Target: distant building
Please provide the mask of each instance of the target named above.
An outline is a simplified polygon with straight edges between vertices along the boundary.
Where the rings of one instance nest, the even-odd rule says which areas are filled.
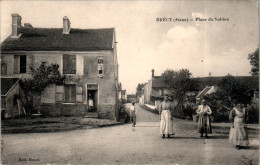
[[[136,95],[132,94],[131,95],[127,95],[127,102],[129,103],[133,101],[134,102],[136,102]]]
[[[154,70],[152,70],[152,76],[150,80],[144,85],[143,89],[143,93],[144,103],[147,104],[153,105],[156,107],[158,107],[159,103],[163,100],[165,94],[172,95],[172,91],[173,91],[170,86],[165,83],[162,76],[154,76]]]
[[[4,78],[17,79],[26,77],[30,77],[31,71],[30,67],[37,68],[43,63],[47,65],[54,63],[58,64],[60,73],[67,76],[65,81],[65,85],[57,85],[53,84],[46,89],[39,102],[40,106],[39,109],[42,114],[51,116],[70,115],[85,116],[89,111],[89,100],[93,99],[93,113],[95,113],[101,118],[118,119],[118,67],[116,41],[115,28],[99,29],[75,29],[71,28],[69,19],[65,16],[63,19],[63,28],[35,28],[31,25],[27,23],[22,26],[21,22],[22,18],[17,14],[12,14],[12,34],[1,43],[1,70],[2,78],[1,80],[5,82]],[[5,109],[9,116],[14,116],[10,107],[6,105]],[[2,85],[1,91],[7,87]],[[16,89],[14,86],[10,89]],[[8,92],[7,95],[2,97],[8,97]],[[7,99],[5,103],[7,105]]]

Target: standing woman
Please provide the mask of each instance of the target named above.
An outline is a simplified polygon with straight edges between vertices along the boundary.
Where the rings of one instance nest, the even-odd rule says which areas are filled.
[[[235,147],[238,149],[244,148],[242,147],[247,147],[249,143],[248,137],[248,133],[246,127],[245,121],[247,118],[247,114],[246,109],[241,105],[243,104],[239,103],[230,111],[229,118],[232,122],[232,127],[230,131],[229,139],[230,140],[228,141],[237,146]]]
[[[200,137],[203,137],[203,133],[205,133],[205,138],[208,138],[208,134],[211,134],[212,132],[211,121],[209,116],[210,114],[211,116],[212,112],[210,108],[206,103],[205,99],[202,99],[201,104],[203,105],[199,105],[197,111],[196,109],[196,113],[199,115],[198,124],[198,132],[201,134]]]
[[[134,105],[135,105],[134,101],[132,101],[132,106],[130,108],[130,114],[132,125],[133,123],[132,127],[135,127],[136,123],[136,110]]]
[[[170,110],[171,106],[171,102],[168,99],[169,96],[167,94],[164,96],[164,100],[161,104],[161,107],[159,111],[159,114],[161,119],[160,124],[160,133],[163,139],[164,139],[166,134],[169,139],[171,137],[169,136],[173,134],[173,133],[171,112]]]

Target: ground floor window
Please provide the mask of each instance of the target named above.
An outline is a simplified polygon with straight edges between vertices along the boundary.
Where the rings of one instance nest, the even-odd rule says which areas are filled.
[[[68,103],[75,103],[76,101],[76,86],[75,84],[71,84],[69,85],[65,85],[65,102]]]

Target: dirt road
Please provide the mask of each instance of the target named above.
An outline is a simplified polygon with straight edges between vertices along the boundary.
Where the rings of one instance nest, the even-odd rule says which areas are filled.
[[[171,138],[162,139],[159,135],[159,120],[158,115],[153,114],[144,110],[137,105],[137,126],[133,129],[130,124],[102,128],[70,131],[66,132],[52,133],[39,133],[17,134],[6,134],[2,135],[4,144],[2,156],[3,164],[56,164],[180,164],[215,164],[228,165],[232,164],[236,165],[249,164],[259,164],[258,157],[259,153],[258,135],[250,136],[250,148],[245,150],[236,150],[233,145],[229,144],[227,139],[228,135],[218,134],[212,134],[210,139],[205,139],[199,138],[194,125],[189,121],[174,119],[174,127],[175,135]]]

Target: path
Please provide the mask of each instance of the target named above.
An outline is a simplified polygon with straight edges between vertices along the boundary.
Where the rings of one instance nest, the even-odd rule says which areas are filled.
[[[137,125],[133,130],[130,124],[95,129],[77,130],[65,132],[53,133],[8,134],[2,135],[4,140],[4,146],[2,156],[5,164],[44,164],[48,163],[55,164],[180,164],[219,164],[223,165],[228,164],[240,165],[252,163],[253,164],[258,164],[258,150],[257,141],[258,136],[250,138],[253,145],[250,149],[244,150],[236,150],[227,140],[227,135],[217,134],[213,134],[210,139],[200,139],[193,124],[184,120],[174,119],[174,129],[176,135],[171,138],[162,139],[159,135],[159,122],[158,115],[153,114],[144,110],[137,105],[138,110],[137,115]],[[30,158],[40,159],[38,161],[28,161]],[[19,159],[26,159],[26,161],[19,161]]]

